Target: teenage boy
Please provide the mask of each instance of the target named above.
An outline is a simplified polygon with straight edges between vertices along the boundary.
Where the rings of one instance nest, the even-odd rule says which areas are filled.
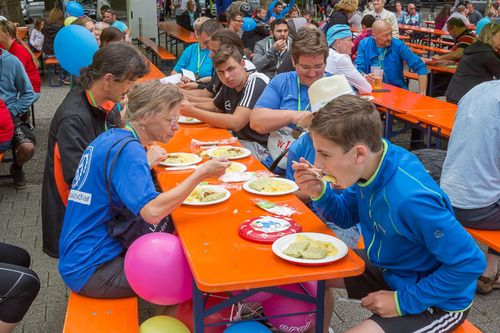
[[[473,301],[477,277],[484,271],[485,261],[479,249],[471,237],[456,220],[449,199],[434,181],[416,157],[404,149],[383,140],[379,114],[372,104],[356,96],[344,95],[333,100],[314,115],[309,128],[316,154],[315,167],[334,177],[337,185],[346,189],[339,193],[330,188],[313,173],[311,162],[304,159],[294,165],[296,181],[302,191],[310,196],[317,212],[328,220],[334,221],[341,227],[348,228],[359,222],[366,245],[366,251],[358,253],[365,260],[366,270],[361,276],[329,281],[327,287],[346,288],[349,297],[362,300],[360,305],[374,314],[347,332],[430,332],[434,329],[444,332],[451,332],[465,320]],[[331,293],[327,293],[326,323],[330,320],[333,303]]]
[[[216,127],[232,130],[235,135],[239,138],[241,143],[250,150],[259,160],[266,155],[266,148],[268,135],[259,134],[250,128],[249,123],[249,118],[250,112],[266,87],[269,80],[264,74],[256,72],[247,72],[245,68],[245,62],[240,49],[232,45],[222,45],[212,58],[216,73],[223,85],[212,101],[201,103],[194,105],[185,101],[181,110],[183,115],[196,118],[204,122]]]

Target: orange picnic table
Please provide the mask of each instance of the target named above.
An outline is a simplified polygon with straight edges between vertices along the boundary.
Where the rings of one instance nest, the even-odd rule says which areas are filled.
[[[427,111],[423,110],[411,111],[407,113],[409,116],[413,117],[420,123],[424,125],[427,129],[427,147],[431,147],[431,141],[434,130],[438,136],[435,137],[439,138],[441,134],[449,137],[451,133],[453,126],[457,110],[457,106],[455,104],[455,110],[451,109],[437,110]]]
[[[160,79],[166,76],[161,70],[150,61],[148,60],[150,67],[150,72],[143,77],[138,80],[139,82],[143,82],[147,81],[156,80]]]
[[[170,45],[170,49],[172,52],[174,45],[176,49],[176,56],[178,56],[178,42],[183,43],[185,47],[188,44],[197,43],[198,41],[194,33],[190,31],[175,23],[165,22],[159,22],[157,26],[158,28],[158,44],[159,42],[161,34],[165,34],[165,45]]]
[[[194,288],[193,295],[195,318],[195,333],[203,332],[203,318],[216,310],[204,309],[203,293],[227,292],[241,290],[245,292],[235,295],[218,306],[228,306],[256,293],[262,291],[283,295],[283,290],[275,286],[312,281],[318,281],[318,291],[316,297],[310,295],[303,299],[307,295],[286,292],[286,297],[299,298],[316,305],[316,333],[322,332],[324,312],[324,280],[359,275],[364,271],[364,263],[351,249],[344,258],[328,265],[315,267],[306,267],[293,264],[279,258],[272,252],[270,244],[261,244],[248,241],[239,236],[238,228],[247,219],[270,214],[257,207],[252,200],[260,198],[237,187],[229,189],[232,196],[225,202],[209,206],[181,206],[171,214],[194,277]],[[191,152],[190,143],[193,138],[202,141],[213,141],[232,137],[227,130],[208,127],[191,127],[187,125],[181,127],[174,137],[165,147],[168,152]],[[333,234],[294,194],[272,197],[260,197],[270,201],[285,203],[297,209],[302,213],[291,217],[301,225],[304,231]],[[191,174],[192,170],[170,171],[160,167],[155,169],[158,181],[163,191],[171,189]],[[263,166],[253,156],[237,160],[246,165],[249,171],[265,170]],[[219,183],[217,179],[207,179],[208,183]]]
[[[426,113],[433,112],[456,112],[457,106],[454,104],[443,101],[432,97],[426,96],[404,89],[387,84],[383,84],[383,88],[390,91],[386,92],[373,92],[369,94],[375,98],[370,102],[385,108],[385,125],[384,136],[389,139],[399,133],[392,131],[392,118],[395,116],[400,119],[409,122],[418,123],[419,121],[412,115],[418,112]],[[428,142],[430,144],[430,138]]]

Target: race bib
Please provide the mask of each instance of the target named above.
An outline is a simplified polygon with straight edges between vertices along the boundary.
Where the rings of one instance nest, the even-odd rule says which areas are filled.
[[[270,133],[267,147],[270,154],[273,160],[276,160],[279,156],[284,150],[288,149],[291,144],[295,139],[293,138],[292,133],[293,129],[287,126],[280,129],[271,133]],[[281,169],[286,169],[287,159],[287,153],[281,160],[278,165]]]

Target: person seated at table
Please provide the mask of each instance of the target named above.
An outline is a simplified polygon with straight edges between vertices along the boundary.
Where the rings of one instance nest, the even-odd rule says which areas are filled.
[[[356,31],[358,32],[361,30],[362,26],[361,22],[362,20],[362,16],[359,10],[356,9],[349,17],[348,20],[348,25]]]
[[[441,178],[441,186],[450,198],[457,220],[465,226],[473,229],[490,230],[500,230],[500,162],[500,151],[497,144],[500,139],[500,123],[497,118],[500,113],[499,93],[500,89],[500,80],[485,82],[473,88],[461,99],[456,116],[448,145],[448,151],[443,167]],[[488,295],[493,289],[500,289],[500,279],[498,271],[498,261],[500,253],[489,247],[486,257],[487,266],[477,281],[477,292]]]
[[[84,16],[82,16],[71,23],[71,25],[78,25],[82,26],[92,33],[96,40],[98,44],[99,46],[100,44],[100,39],[98,31],[95,29],[95,25],[93,20],[88,17]]]
[[[50,12],[46,22],[42,29],[42,34],[43,32],[44,38],[42,48],[44,55],[49,57],[50,56],[54,57],[54,40],[56,35],[58,31],[64,27],[64,15],[61,9],[57,8],[53,8]]]
[[[242,53],[240,49],[231,45],[222,45],[213,56],[214,67],[222,86],[212,101],[203,103],[194,103],[184,102],[180,112],[185,116],[196,118],[213,126],[231,130],[243,145],[251,151],[256,158],[260,160],[267,155],[266,150],[268,135],[257,133],[249,127],[249,115],[251,110],[269,82],[269,78],[263,74],[255,71],[250,72],[246,71]]]
[[[419,13],[418,13],[416,9],[416,5],[413,3],[409,3],[407,6],[407,11],[404,16],[403,19],[403,24],[408,25],[416,26],[420,26],[421,24],[421,17]]]
[[[253,60],[253,54],[256,43],[261,40],[269,36],[270,32],[269,26],[264,22],[265,17],[266,13],[266,9],[261,7],[255,11],[254,19],[256,23],[255,29],[248,31],[244,31],[241,38],[245,49],[245,52],[249,54],[249,58]]]
[[[434,28],[438,30],[442,30],[451,14],[451,5],[447,4],[442,7],[440,11],[436,16],[435,21]]]
[[[126,40],[128,41],[130,40],[131,32],[127,25],[121,21],[117,20],[117,16],[115,11],[111,9],[108,9],[104,11],[103,20],[106,24],[107,23],[123,32],[126,36]]]
[[[372,2],[373,6],[373,10],[370,10],[364,13],[364,15],[370,14],[370,15],[374,16],[376,20],[380,19],[386,21],[391,27],[392,37],[397,38],[399,37],[399,28],[397,20],[395,14],[385,9],[384,7],[386,0],[373,0]]]
[[[355,88],[361,93],[372,93],[372,86],[358,71],[352,62],[351,55],[353,45],[352,38],[352,34],[348,25],[339,24],[331,27],[327,33],[327,41],[330,46],[329,51],[329,55],[327,59],[325,71],[331,74],[340,74],[345,75],[350,85]]]
[[[291,8],[295,6],[295,0],[290,0],[289,4],[285,7],[286,4],[280,0],[272,0],[274,1],[270,3],[268,7],[267,12],[265,19],[266,22],[271,22],[271,20],[280,19],[284,18]]]
[[[26,314],[39,292],[41,283],[39,278],[35,272],[29,268],[31,261],[29,253],[20,247],[0,242],[0,291],[2,295],[0,305],[0,332],[5,333],[12,333],[16,327]]]
[[[368,37],[372,36],[372,26],[375,21],[375,19],[372,15],[368,14],[364,15],[361,22],[362,26],[362,32],[354,39],[353,44],[352,55],[355,56],[357,55],[359,44],[362,40]]]
[[[470,24],[475,25],[483,18],[483,15],[478,11],[474,9],[474,4],[471,2],[467,2],[466,8],[467,10],[467,17],[470,23]]]
[[[193,72],[198,82],[208,83],[211,79],[213,69],[208,44],[211,36],[217,31],[223,29],[222,25],[215,19],[204,18],[197,18],[195,25],[196,30],[195,33],[199,41],[200,42],[192,44],[185,48],[180,58],[172,70],[172,74],[181,73],[183,69]],[[203,23],[199,23],[200,19]],[[186,82],[190,82],[188,78]]]
[[[199,16],[199,15],[196,11],[196,5],[195,1],[191,0],[187,2],[187,7],[185,11],[179,16],[178,20],[178,24],[184,28],[192,32],[194,32],[195,31],[194,26],[195,21]]]
[[[326,60],[328,56],[328,46],[324,33],[318,29],[302,28],[293,42],[291,51],[292,61],[295,71],[279,74],[274,77],[269,83],[250,114],[250,127],[258,133],[263,134],[270,134],[267,147],[270,154],[263,162],[266,167],[279,174],[284,175],[286,166],[286,150],[293,141],[292,131],[310,111],[310,106],[308,90],[311,85],[325,75]]]
[[[125,34],[118,29],[110,26],[111,27],[104,28],[100,34],[100,48],[104,47],[110,43],[114,42],[118,42],[125,41],[126,36],[125,35]]]
[[[378,20],[373,23],[372,32],[373,36],[364,39],[360,42],[356,59],[355,64],[358,70],[364,75],[368,82],[373,83],[375,78],[371,72],[371,66],[380,66],[383,70],[383,82],[389,84],[402,88],[408,89],[403,73],[405,63],[409,68],[418,74],[419,88],[419,93],[425,96],[427,85],[427,68],[422,59],[412,52],[404,42],[398,39],[391,37],[391,27],[389,23],[383,20]]]
[[[69,188],[75,175],[79,161],[88,144],[108,128],[119,126],[121,122],[119,114],[121,107],[119,103],[125,97],[127,92],[135,83],[137,79],[146,75],[149,71],[148,61],[136,47],[126,42],[116,42],[99,49],[94,55],[92,63],[87,67],[81,70],[79,85],[70,90],[56,111],[50,125],[48,137],[48,148],[45,165],[44,178],[42,189],[42,215],[43,251],[54,258],[58,256],[59,237],[69,193]]]
[[[273,21],[270,26],[271,35],[263,39],[256,43],[254,51],[253,61],[258,71],[263,73],[272,79],[276,74],[279,68],[286,58],[290,58],[290,54],[292,42],[292,39],[289,35],[289,28],[285,19],[279,19]]]
[[[464,23],[464,26],[469,26],[470,24],[466,16],[466,7],[463,5],[459,5],[455,10],[450,16],[446,22],[446,23],[443,28],[444,31],[448,31],[448,29],[447,24],[449,20],[456,18],[460,20]]]
[[[394,9],[395,9],[394,13],[397,19],[398,24],[404,24],[403,21],[404,18],[407,13],[403,10],[403,6],[401,2],[400,1],[396,1],[394,5]]]
[[[42,52],[43,43],[44,39],[44,36],[42,32],[45,21],[44,19],[36,19],[34,25],[34,27],[30,34],[29,42],[28,44],[33,52]]]
[[[499,4],[499,2],[491,4],[491,5],[485,16],[477,23],[475,32],[478,37],[482,29],[486,24],[491,23],[494,18],[498,17],[499,13],[500,2]],[[497,24],[500,24],[500,23],[497,22]]]
[[[357,10],[358,6],[358,0],[340,0],[336,5],[335,3],[334,9],[328,20],[326,24],[323,28],[323,31],[326,33],[331,26],[338,24],[342,24],[349,25],[348,21],[350,16]]]
[[[445,95],[448,102],[457,104],[467,92],[477,85],[483,82],[493,80],[500,78],[500,24],[490,24],[485,26],[477,41],[465,49],[462,57],[446,91]]]
[[[164,85],[158,81],[151,81],[138,85],[130,91],[126,114],[127,124],[122,128],[114,128],[105,132],[92,141],[84,152],[71,188],[61,234],[59,268],[63,280],[70,289],[79,294],[90,297],[103,298],[118,298],[136,296],[127,280],[124,270],[124,259],[127,248],[136,239],[144,234],[154,232],[173,232],[174,228],[169,216],[174,209],[180,206],[199,183],[206,178],[222,176],[230,163],[217,160],[211,160],[201,165],[185,180],[171,190],[161,193],[157,192],[150,173],[151,161],[156,165],[165,158],[166,153],[162,148],[145,150],[145,146],[152,145],[156,142],[167,143],[179,128],[177,123],[182,99],[182,95],[176,86],[170,84]],[[122,223],[129,227],[126,233],[117,235],[109,232],[109,227]]]
[[[310,197],[317,212],[325,220],[333,221],[342,228],[349,228],[359,223],[367,248],[357,252],[365,262],[365,272],[359,276],[327,281],[327,288],[345,288],[349,298],[360,299],[362,307],[374,313],[371,317],[347,331],[351,333],[358,332],[412,332],[437,329],[441,332],[453,332],[466,318],[473,301],[477,277],[484,271],[485,261],[480,250],[472,238],[456,220],[449,199],[428,173],[416,156],[382,138],[382,127],[379,113],[374,105],[357,96],[345,95],[336,98],[314,114],[309,128],[316,154],[315,162],[303,159],[293,165],[295,172],[295,180],[302,192]],[[315,168],[335,178],[335,185],[346,190],[338,192],[316,177]],[[333,294],[326,291],[325,323],[330,323],[333,310]],[[446,327],[440,326],[445,321]]]
[[[474,32],[468,29],[461,19],[457,18],[450,18],[446,24],[447,29],[449,33],[453,38],[455,42],[450,52],[446,54],[438,55],[434,55],[432,59],[443,61],[442,64],[446,62],[453,61],[458,61],[462,58],[465,49],[475,42],[476,38]]]
[[[227,28],[238,34],[238,36],[241,36],[242,32],[243,18],[244,17],[242,13],[238,11],[230,11],[227,15]]]

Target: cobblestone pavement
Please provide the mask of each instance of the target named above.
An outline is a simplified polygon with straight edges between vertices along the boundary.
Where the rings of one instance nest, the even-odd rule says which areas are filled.
[[[40,292],[26,316],[15,332],[20,333],[48,332],[53,333],[62,331],[67,302],[68,292],[58,273],[56,260],[49,257],[42,252],[41,213],[41,187],[47,143],[46,143],[50,121],[57,107],[64,97],[68,90],[67,86],[58,88],[48,87],[45,75],[42,97],[36,104],[36,133],[38,142],[36,156],[26,167],[27,177],[30,184],[26,190],[18,191],[13,188],[9,178],[0,179],[0,241],[18,245],[28,250],[32,257],[32,268],[39,275],[42,285]],[[495,291],[487,296],[477,295],[468,319],[486,333],[500,333],[500,291]],[[369,316],[369,312],[362,309],[358,305],[341,302],[336,304],[332,325],[336,332],[341,332]],[[148,317],[151,312],[149,307],[142,304],[140,313],[142,318]],[[9,171],[4,162],[0,167],[0,174],[5,175]],[[346,296],[342,290],[335,290],[335,296]]]

